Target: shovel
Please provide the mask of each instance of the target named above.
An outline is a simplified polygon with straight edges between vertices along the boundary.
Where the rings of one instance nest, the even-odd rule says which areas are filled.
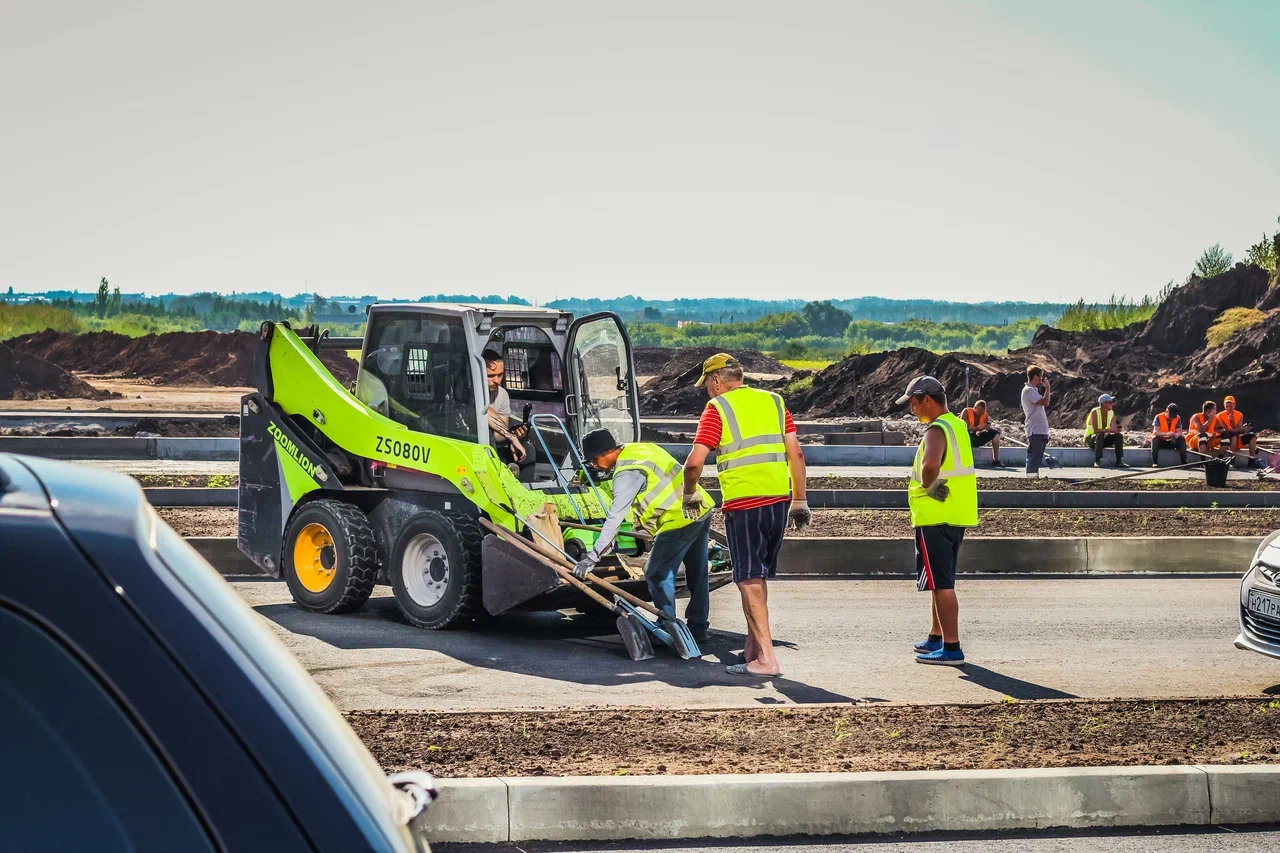
[[[641,624],[648,621],[638,617],[619,603],[612,604],[598,593],[541,552],[529,545],[520,537],[482,517],[479,523],[500,539],[512,545],[553,570],[563,579],[583,592],[599,604],[617,615],[616,626],[628,654],[633,661],[647,660],[655,656],[651,643]]]
[[[701,651],[689,628],[681,619],[669,617],[647,602],[617,587],[610,582],[588,572],[587,579],[615,595],[620,606],[639,618],[645,628],[655,635],[659,640],[673,648],[682,659],[686,659],[701,657]],[[575,562],[561,549],[540,531],[531,526],[527,528],[532,531],[547,544],[558,552],[570,568]],[[659,621],[656,625],[646,619],[639,617],[637,607],[655,615]],[[662,625],[669,627],[671,631],[663,630]],[[628,608],[624,602],[633,606]]]

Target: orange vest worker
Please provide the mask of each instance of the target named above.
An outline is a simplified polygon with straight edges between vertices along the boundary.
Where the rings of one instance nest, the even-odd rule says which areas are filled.
[[[968,407],[963,412],[962,416],[966,423],[970,431],[978,431],[984,429],[988,421],[988,413],[985,411],[980,411],[973,407]]]
[[[1152,439],[1156,440],[1158,433],[1163,433],[1174,432],[1180,428],[1180,416],[1173,416],[1171,419],[1167,412],[1160,412],[1157,416],[1157,427],[1153,430]]]
[[[1192,416],[1190,420],[1190,431],[1187,437],[1189,446],[1194,447],[1202,437],[1207,438],[1208,449],[1218,449],[1221,442],[1220,436],[1214,434],[1214,424],[1217,418],[1207,417],[1201,412]]]
[[[1224,410],[1218,413],[1215,420],[1215,427],[1222,430],[1239,428],[1243,421],[1243,415],[1238,409],[1231,412]],[[1239,435],[1231,437],[1231,449],[1236,450],[1240,450],[1243,445]]]

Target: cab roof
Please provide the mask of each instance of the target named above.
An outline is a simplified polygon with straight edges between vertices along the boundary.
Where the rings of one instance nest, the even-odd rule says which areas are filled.
[[[503,304],[469,303],[404,303],[389,302],[385,303],[374,303],[370,309],[374,311],[408,311],[459,316],[469,313],[486,313],[498,315],[544,319],[553,319],[569,312],[542,307]]]

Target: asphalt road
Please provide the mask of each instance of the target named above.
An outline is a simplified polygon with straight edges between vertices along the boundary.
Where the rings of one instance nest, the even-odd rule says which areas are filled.
[[[322,616],[298,610],[282,583],[248,582],[234,585],[342,709],[466,710],[550,707],[630,706],[711,707],[857,701],[918,703],[999,701],[1005,694],[1018,699],[1194,696],[1280,694],[1280,661],[1233,649],[1239,583],[1233,579],[1149,578],[960,581],[962,638],[970,664],[958,669],[920,666],[911,659],[911,644],[927,631],[928,600],[908,581],[785,581],[771,586],[772,625],[785,678],[770,681],[729,676],[722,665],[742,648],[744,621],[732,586],[712,594],[713,637],[702,660],[682,661],[660,646],[653,661],[631,662],[609,624],[556,614],[523,614],[500,619],[480,630],[432,632],[403,623],[388,587],[379,587],[367,607],[350,616]]]
[[[1095,832],[1069,831],[970,835],[933,834],[903,838],[847,839],[772,839],[765,841],[748,840],[736,843],[710,839],[706,843],[690,842],[581,844],[560,843],[476,845],[436,844],[431,847],[437,853],[607,853],[788,853],[841,853],[850,849],[864,853],[1039,853],[1233,853],[1237,851],[1274,850],[1280,845],[1280,830],[1274,827],[1253,829],[1212,827],[1192,830],[1168,829]]]

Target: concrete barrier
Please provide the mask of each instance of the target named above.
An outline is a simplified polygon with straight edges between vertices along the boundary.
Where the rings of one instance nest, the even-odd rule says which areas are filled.
[[[235,507],[238,503],[238,488],[176,487],[148,487],[143,489],[147,500],[155,507]]]
[[[1280,820],[1280,766],[1208,766],[1200,768],[1207,774],[1212,811],[1211,822],[1218,824],[1244,824],[1269,823]]]
[[[510,842],[741,838],[769,836],[995,831],[1055,827],[1081,828],[1140,826],[1207,825],[1212,819],[1207,772],[1195,767],[1104,767],[999,770],[626,777],[561,777],[507,778]],[[1267,812],[1280,816],[1280,805],[1273,799]]]
[[[243,578],[263,578],[267,577],[259,566],[238,550],[236,537],[188,537],[185,541],[190,545],[216,569],[223,575],[230,579]]]
[[[168,459],[194,461],[238,461],[239,438],[147,438],[125,437],[48,437],[0,436],[0,452],[23,454],[48,458],[75,460],[95,459],[100,460]]]
[[[505,781],[495,778],[436,779],[439,797],[430,807],[428,812],[429,840],[433,843],[455,842],[486,843],[505,842],[510,840],[508,813],[508,787]]]

